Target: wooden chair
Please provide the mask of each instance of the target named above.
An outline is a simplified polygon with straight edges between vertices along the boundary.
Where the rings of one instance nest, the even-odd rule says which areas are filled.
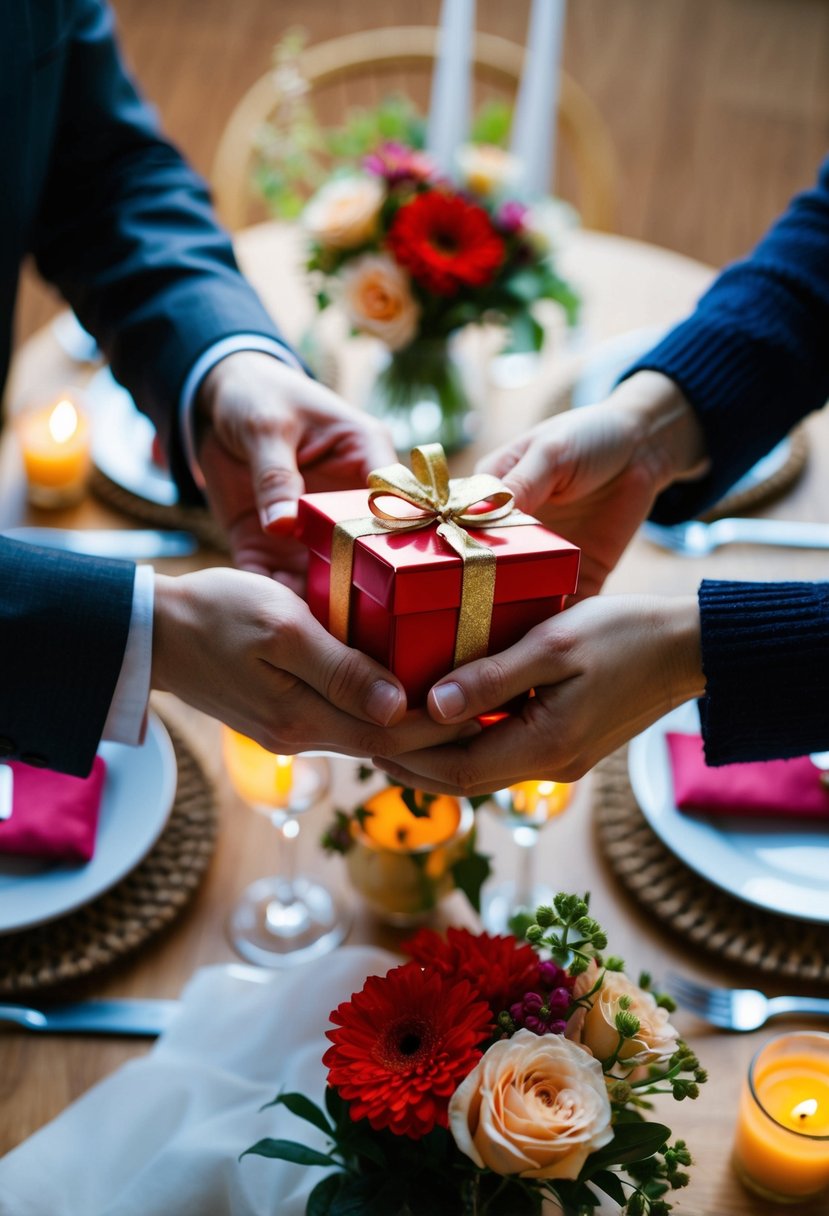
[[[298,69],[310,86],[312,99],[315,91],[332,84],[380,77],[387,78],[404,70],[430,68],[436,52],[439,31],[433,27],[402,26],[355,33],[307,47],[299,54]],[[558,119],[564,152],[572,158],[578,197],[574,200],[586,227],[609,231],[613,226],[615,190],[615,157],[606,124],[592,101],[573,79],[561,73]],[[251,178],[257,133],[265,122],[272,117],[279,101],[276,74],[272,71],[259,78],[241,98],[225,126],[212,167],[211,182],[220,217],[232,230],[250,224],[254,207]],[[477,33],[474,48],[475,80],[508,97],[514,96],[521,75],[524,48],[496,35]]]

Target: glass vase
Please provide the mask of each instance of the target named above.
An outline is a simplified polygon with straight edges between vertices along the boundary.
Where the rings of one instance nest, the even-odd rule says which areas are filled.
[[[367,408],[390,426],[396,450],[407,455],[412,446],[432,442],[441,443],[447,453],[458,451],[469,443],[474,435],[474,411],[459,363],[453,352],[451,338],[427,338],[423,337],[396,351],[385,351],[382,366],[370,390]]]

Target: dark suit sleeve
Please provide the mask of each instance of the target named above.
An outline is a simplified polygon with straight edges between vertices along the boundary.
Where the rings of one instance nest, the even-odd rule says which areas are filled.
[[[666,524],[700,513],[715,502],[802,418],[829,399],[829,161],[827,157],[814,188],[797,196],[750,256],[726,269],[699,302],[695,312],[625,374],[645,369],[660,371],[678,383],[699,417],[711,459],[711,472],[701,479],[671,486],[657,501],[651,517]]]
[[[220,338],[242,332],[281,337],[262,305],[238,270],[227,234],[217,225],[205,185],[160,133],[153,113],[138,94],[120,62],[110,9],[98,0],[66,0],[71,19],[55,134],[31,243],[42,274],[57,285],[105,351],[115,374],[154,422],[170,454],[174,474],[185,489],[192,490],[180,449],[176,412],[184,379],[200,354]]]
[[[121,667],[130,624],[135,566],[131,563],[96,559],[57,552],[0,538],[0,752],[4,758],[18,759],[80,776],[89,773],[104,726]]]

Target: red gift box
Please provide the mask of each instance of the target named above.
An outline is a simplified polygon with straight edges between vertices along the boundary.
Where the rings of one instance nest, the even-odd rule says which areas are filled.
[[[430,687],[453,668],[464,570],[464,559],[437,533],[437,521],[413,531],[392,531],[360,536],[354,541],[347,642],[380,662],[399,677],[411,706],[423,705]],[[470,538],[487,546],[496,557],[495,582],[487,653],[497,653],[519,640],[528,630],[559,611],[576,588],[580,550],[536,522],[465,530]],[[297,535],[309,548],[307,601],[316,619],[328,629],[332,540],[336,524],[371,517],[368,490],[308,494],[299,500]]]

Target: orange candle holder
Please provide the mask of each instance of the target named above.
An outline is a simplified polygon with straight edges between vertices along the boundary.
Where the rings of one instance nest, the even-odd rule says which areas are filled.
[[[27,480],[29,501],[35,506],[45,508],[60,508],[75,504],[84,496],[91,468],[91,438],[89,421],[74,393],[67,391],[49,405],[25,410],[17,420],[17,434]]]
[[[428,815],[417,817],[404,804],[402,787],[390,786],[378,792],[364,804],[365,814],[351,821],[351,842],[346,854],[347,871],[352,885],[377,915],[392,925],[403,927],[421,923],[429,918],[440,902],[454,887],[452,868],[470,849],[475,812],[466,800],[442,795],[429,802]]]
[[[795,1032],[775,1038],[759,1050],[752,1061],[741,1097],[733,1155],[734,1168],[745,1186],[765,1199],[780,1204],[801,1203],[829,1191],[829,1034],[816,1032]]]

